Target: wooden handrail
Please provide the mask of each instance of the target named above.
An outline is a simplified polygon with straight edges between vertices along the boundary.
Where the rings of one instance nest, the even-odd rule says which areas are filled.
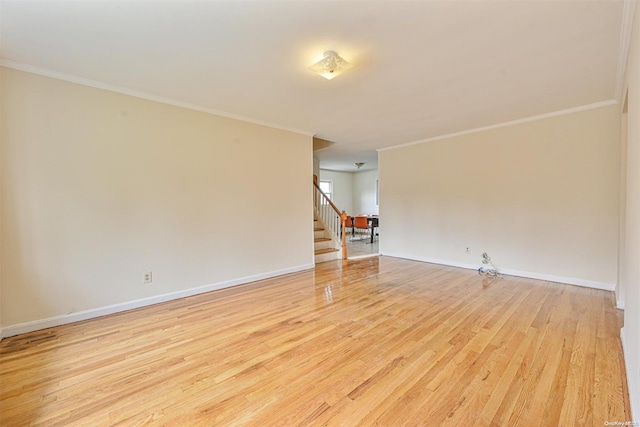
[[[346,221],[348,216],[345,211],[340,211],[334,203],[330,199],[320,188],[317,182],[316,176],[314,174],[314,189],[317,193],[314,192],[314,207],[317,213],[327,227],[334,240],[336,239],[342,250],[342,259],[347,259],[346,232]],[[329,213],[333,210],[333,214]],[[321,207],[327,207],[327,209]]]
[[[320,189],[319,185],[315,182],[313,183],[316,188],[324,197],[337,214],[340,215],[344,211],[340,211],[337,207],[325,193]]]

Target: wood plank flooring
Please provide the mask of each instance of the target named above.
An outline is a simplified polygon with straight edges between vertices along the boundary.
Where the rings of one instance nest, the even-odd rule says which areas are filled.
[[[41,425],[54,426],[166,425],[171,426],[293,426],[298,425],[383,426],[545,426],[604,425],[605,421],[629,421],[627,396],[619,333],[620,322],[611,292],[512,277],[486,283],[473,271],[385,257],[322,263],[316,269],[88,321],[9,338],[0,342],[0,425],[5,426]]]

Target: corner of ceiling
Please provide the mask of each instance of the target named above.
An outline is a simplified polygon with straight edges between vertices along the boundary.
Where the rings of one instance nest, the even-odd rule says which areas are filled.
[[[316,151],[325,149],[330,147],[335,144],[335,142],[327,140],[313,136],[313,151]]]
[[[621,103],[624,87],[624,80],[628,53],[632,30],[633,18],[635,7],[635,0],[624,0],[623,5],[619,47],[615,86],[613,99]]]

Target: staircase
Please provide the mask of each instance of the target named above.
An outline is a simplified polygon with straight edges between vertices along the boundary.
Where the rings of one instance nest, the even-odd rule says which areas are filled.
[[[318,218],[314,218],[314,243],[315,263],[319,263],[339,259],[341,258],[340,249],[335,247],[336,244],[327,231],[322,223]]]
[[[320,189],[317,183],[317,177],[314,176],[313,188],[314,194],[314,243],[315,263],[347,258],[347,253],[344,226],[347,216],[344,211],[341,212],[329,198]]]

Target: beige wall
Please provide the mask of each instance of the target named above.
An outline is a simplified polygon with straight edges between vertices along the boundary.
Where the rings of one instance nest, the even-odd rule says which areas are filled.
[[[626,259],[625,255],[626,239],[626,208],[627,158],[627,143],[628,113],[621,114],[620,161],[619,200],[618,256],[618,280],[616,286],[616,300],[618,308],[624,309],[626,286]]]
[[[320,179],[333,181],[334,197],[334,201],[339,208],[345,210],[349,215],[353,216],[361,214],[378,214],[378,208],[375,197],[376,185],[376,181],[378,178],[378,170],[355,172],[343,172],[320,169]]]
[[[622,206],[626,206],[625,230],[624,247],[622,265],[624,269],[623,277],[624,293],[624,328],[622,333],[629,391],[632,411],[634,421],[640,421],[640,6],[636,5],[633,23],[633,28],[626,70],[626,83],[628,90],[628,109],[627,120],[626,187],[625,200]]]
[[[353,195],[353,174],[350,172],[343,172],[320,169],[320,180],[329,180],[333,182],[333,201],[339,209],[346,211],[349,215],[353,216],[354,214],[352,201]]]
[[[8,326],[217,283],[221,283],[307,267],[313,264],[311,175],[313,170],[311,137],[131,97],[4,68],[2,83],[2,253],[2,325]],[[153,284],[143,284],[143,272],[153,271]]]
[[[534,273],[539,276],[576,279],[580,283],[613,288],[617,278],[618,207],[620,117],[619,105],[612,106],[529,122],[431,142],[379,152],[381,234],[380,253],[422,260],[432,260],[455,265],[480,267],[481,252],[488,252],[497,267],[514,272]],[[467,246],[471,248],[471,255],[464,253]]]
[[[376,182],[378,179],[378,169],[374,170],[362,171],[353,174],[353,209],[355,215],[362,214],[366,214],[370,215],[374,214],[378,214],[379,209],[376,203]]]
[[[3,226],[2,228],[3,220],[2,221],[4,185],[2,172],[0,169],[0,340],[3,338],[1,333],[3,325],[2,314],[2,279],[3,275],[2,270],[2,266],[4,261],[2,256]],[[5,125],[4,118],[2,113],[3,109],[3,98],[0,92],[0,167],[3,167],[3,153],[4,153],[2,132],[1,132]],[[2,89],[3,67],[0,67],[0,90]]]

